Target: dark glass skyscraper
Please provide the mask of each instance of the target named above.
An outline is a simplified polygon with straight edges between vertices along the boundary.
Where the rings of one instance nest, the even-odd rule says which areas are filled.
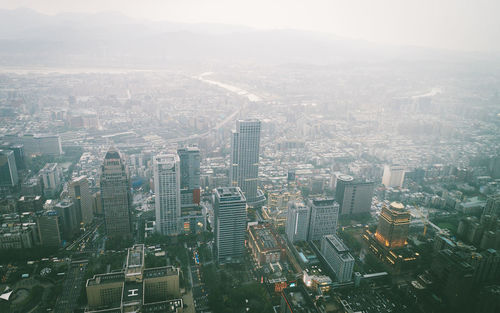
[[[131,237],[129,181],[127,175],[125,166],[117,150],[111,148],[106,154],[102,168],[101,178],[100,183],[102,207],[104,212],[106,231],[109,237]]]
[[[230,263],[239,260],[243,255],[245,247],[246,217],[246,202],[245,197],[239,187],[222,187],[214,190],[214,220],[215,218],[214,232],[217,262],[220,263]]]
[[[258,120],[238,120],[236,124],[236,130],[232,135],[232,149],[231,156],[230,179],[231,185],[240,187],[246,198],[249,203],[253,202],[257,196],[258,174],[260,140],[261,122]]]

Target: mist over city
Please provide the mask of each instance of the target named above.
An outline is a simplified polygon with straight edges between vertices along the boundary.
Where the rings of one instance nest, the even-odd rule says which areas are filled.
[[[116,313],[129,312],[209,313],[244,312],[285,313],[414,313],[463,312],[494,313],[500,311],[500,40],[500,5],[494,1],[369,1],[365,0],[187,1],[128,0],[120,1],[0,0],[0,312]]]

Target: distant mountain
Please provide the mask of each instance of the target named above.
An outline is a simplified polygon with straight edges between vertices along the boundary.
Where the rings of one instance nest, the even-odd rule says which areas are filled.
[[[457,57],[456,53],[437,51],[422,48],[386,46],[342,38],[327,34],[293,30],[273,30],[263,31],[241,26],[214,24],[188,24],[165,22],[152,22],[130,18],[115,12],[105,12],[94,14],[66,13],[52,16],[41,14],[29,9],[0,10],[0,66],[120,66],[143,67],[167,67],[173,64],[186,64],[212,62],[255,62],[267,64],[294,63],[333,64],[340,62],[354,62],[373,63],[389,61],[402,61],[449,60],[450,56]],[[461,54],[461,58],[470,58],[470,56]]]

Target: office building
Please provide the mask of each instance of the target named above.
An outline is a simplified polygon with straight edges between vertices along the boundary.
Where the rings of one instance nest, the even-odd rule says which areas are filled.
[[[289,241],[293,243],[300,241],[306,241],[308,234],[309,230],[310,214],[310,208],[306,206],[300,202],[290,202],[288,209],[286,225],[286,234]]]
[[[178,155],[174,154],[159,155],[154,157],[153,161],[154,177],[156,227],[157,231],[165,235],[177,235],[181,230],[181,206],[180,183],[180,163]]]
[[[68,200],[62,200],[54,205],[54,210],[56,210],[60,219],[62,227],[62,237],[67,240],[73,239],[73,237],[79,230],[78,214],[74,203]]]
[[[59,135],[36,134],[25,134],[21,137],[17,136],[9,136],[9,140],[14,144],[22,144],[24,148],[24,152],[26,156],[31,157],[39,155],[53,155],[55,156],[63,154],[60,137]]]
[[[13,188],[18,184],[19,180],[15,159],[14,152],[10,150],[0,150],[0,187],[6,187]]]
[[[398,187],[396,188],[401,188],[403,185],[405,174],[405,168],[404,166],[396,165],[385,165],[384,168],[382,182],[383,185],[388,188],[390,187],[393,188]]]
[[[181,207],[183,208],[196,206],[200,204],[200,195],[201,191],[200,186],[200,150],[196,147],[188,147],[186,148],[178,149],[177,152],[180,162],[180,177],[181,199]]]
[[[25,226],[21,224],[5,224],[0,227],[0,249],[21,249],[32,248],[34,245],[33,233],[33,229]]]
[[[53,247],[57,248],[61,246],[61,225],[59,217],[57,211],[53,210],[45,211],[38,214],[36,220],[37,227],[38,231],[38,237],[42,246],[47,247]]]
[[[284,244],[283,243],[280,236],[275,232],[269,224],[257,224],[249,227],[248,231],[249,233],[249,245],[251,249],[253,257],[259,266],[267,264],[279,262],[285,254]]]
[[[374,184],[373,182],[367,182],[355,181],[352,176],[345,175],[341,175],[337,178],[336,185],[336,200],[339,204],[340,210],[340,215],[350,215],[370,212],[373,194]]]
[[[349,253],[349,249],[342,241],[337,235],[327,235],[322,238],[321,245],[321,252],[331,270],[335,273],[337,279],[340,283],[351,281],[354,264],[355,261],[352,255]]]
[[[89,184],[86,176],[81,176],[73,179],[72,180],[69,185],[69,193],[74,204],[75,204],[78,216],[78,221],[87,224],[91,223],[93,220],[93,198],[89,188]]]
[[[17,170],[21,170],[26,168],[24,146],[21,144],[16,144],[6,143],[4,142],[0,147],[1,150],[9,150],[14,152],[14,156],[17,169]]]
[[[214,190],[214,232],[216,251],[216,259],[218,263],[229,263],[239,261],[243,255],[245,247],[246,213],[246,200],[244,195],[239,187],[222,187]]]
[[[298,286],[296,287],[291,287],[283,289],[281,294],[281,298],[280,313],[320,313],[315,306],[313,301],[303,286]]]
[[[392,202],[389,207],[384,206],[380,214],[378,226],[375,235],[375,237],[380,244],[390,249],[406,247],[410,221],[410,213],[405,209],[403,204],[396,202]]]
[[[104,274],[97,274],[92,278],[87,280],[86,287],[86,291],[89,308],[89,312],[177,312],[182,310],[183,304],[180,298],[179,277],[179,269],[171,266],[167,266],[155,268],[145,268],[144,259],[144,245],[138,244],[128,249],[125,268],[124,271]]]
[[[61,167],[56,163],[48,163],[40,170],[39,175],[43,184],[43,192],[46,197],[54,197],[58,196],[58,194],[62,186],[63,180],[63,176]]]
[[[338,220],[339,206],[332,198],[314,198],[308,200],[307,205],[310,211],[310,222],[309,227],[308,240],[321,240],[323,236],[328,235],[336,234]]]
[[[118,151],[112,148],[105,154],[104,162],[102,166],[100,183],[102,207],[104,214],[105,226],[108,237],[131,237],[130,212],[130,205],[129,182],[126,171],[125,165],[122,160]]]
[[[250,203],[254,202],[257,198],[258,172],[259,159],[260,141],[261,122],[258,120],[238,120],[236,124],[236,130],[232,135],[231,145],[232,143],[230,175],[231,185],[240,187],[248,202]]]

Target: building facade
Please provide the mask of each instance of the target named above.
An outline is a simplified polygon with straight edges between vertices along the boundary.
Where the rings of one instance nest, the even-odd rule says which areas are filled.
[[[229,263],[239,261],[243,255],[245,247],[246,216],[246,200],[244,195],[239,187],[222,187],[214,190],[214,232],[217,263]]]
[[[374,184],[373,182],[367,182],[355,181],[351,176],[345,175],[341,175],[337,178],[336,189],[336,200],[339,204],[340,215],[350,215],[370,212],[373,194]]]
[[[130,210],[130,199],[129,188],[130,188],[125,166],[117,150],[110,149],[105,156],[101,171],[101,178],[100,182],[102,209],[103,209],[106,231],[109,237],[131,237]]]
[[[308,236],[309,229],[310,215],[310,208],[306,206],[300,202],[290,202],[288,209],[286,227],[286,234],[289,241],[293,243],[300,241],[306,241]]]
[[[314,198],[308,200],[307,205],[310,211],[310,220],[309,227],[308,240],[321,240],[323,236],[335,234],[337,229],[338,219],[339,207],[338,203],[331,198]]]
[[[93,198],[91,193],[89,187],[88,181],[86,176],[80,176],[72,180],[69,185],[69,193],[76,207],[79,216],[79,220],[85,224],[90,224],[93,220]]]
[[[261,122],[258,120],[238,120],[236,124],[236,131],[232,133],[232,138],[231,142],[232,146],[230,174],[231,186],[236,186],[240,187],[248,202],[250,203],[256,200],[257,196],[258,174],[260,143]]]
[[[153,160],[155,195],[155,205],[156,225],[157,231],[165,235],[177,235],[181,230],[181,205],[180,182],[180,163],[178,155],[174,154],[156,155]]]
[[[396,187],[401,188],[403,185],[405,174],[405,168],[404,166],[396,165],[385,165],[384,168],[382,182],[383,185],[388,188],[390,187],[392,188]]]
[[[19,180],[15,159],[14,152],[10,150],[0,150],[0,187],[6,187],[13,188],[18,184]]]
[[[350,253],[348,248],[337,235],[327,235],[322,238],[321,245],[321,252],[329,266],[331,270],[335,273],[337,279],[340,283],[351,281],[352,277],[353,269],[355,261],[353,257]]]
[[[379,219],[379,223],[375,235],[376,240],[382,245],[390,249],[399,248],[406,246],[409,229],[410,219],[410,215],[409,211],[405,210],[404,205],[398,202],[392,202],[389,207],[385,206],[382,209]]]

